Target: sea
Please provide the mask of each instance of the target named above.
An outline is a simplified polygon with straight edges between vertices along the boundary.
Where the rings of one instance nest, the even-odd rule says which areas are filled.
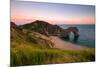
[[[95,48],[95,24],[85,25],[87,24],[80,25],[82,24],[76,24],[78,25],[74,24],[76,25],[64,24],[60,24],[59,26],[64,29],[67,29],[69,27],[77,27],[79,30],[79,35],[80,35],[77,43],[75,44],[78,45],[91,48]],[[73,41],[73,33],[71,33],[70,36],[70,40],[73,44],[72,39]]]

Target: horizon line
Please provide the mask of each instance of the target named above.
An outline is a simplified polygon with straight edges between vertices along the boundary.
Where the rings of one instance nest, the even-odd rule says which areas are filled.
[[[60,24],[62,23],[54,24],[47,21],[41,20],[38,21],[43,21],[53,25],[68,25],[66,24],[71,25],[95,25],[95,23],[90,23],[92,24],[87,23],[89,24],[85,24],[81,23],[83,24],[79,23],[81,24],[76,23],[76,24],[69,23],[63,24],[65,23]],[[33,23],[36,21],[38,20],[36,20],[31,22],[19,24],[17,22],[11,21],[9,22],[12,22],[16,24],[17,25],[21,25]]]

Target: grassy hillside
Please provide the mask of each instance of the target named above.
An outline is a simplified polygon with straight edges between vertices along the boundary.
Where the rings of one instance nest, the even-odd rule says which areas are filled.
[[[78,51],[68,50],[53,49],[52,47],[52,49],[48,48],[47,49],[41,48],[37,48],[27,45],[21,45],[14,48],[11,48],[11,66],[18,66],[29,65],[33,65],[48,64],[63,63],[78,62],[82,62],[95,61],[95,50],[93,49],[86,49]]]
[[[27,45],[33,45],[34,47],[45,48],[49,48],[53,46],[53,43],[48,40],[49,38],[41,34],[40,34],[37,32],[31,31],[33,32],[27,31],[27,33],[24,33],[22,28],[21,30],[17,25],[16,26],[13,22],[11,25],[11,47],[15,47],[19,45],[24,45],[22,44]],[[48,39],[47,40],[47,38],[48,38]]]
[[[21,28],[16,25],[17,24],[11,23],[11,66],[18,66],[33,65],[48,64],[66,63],[77,62],[82,62],[95,61],[95,49],[74,50],[64,50],[53,48],[52,48],[54,45],[54,43],[52,43],[49,37],[50,36],[46,36],[42,34],[41,34],[38,32],[31,30]],[[28,27],[30,27],[29,25]]]

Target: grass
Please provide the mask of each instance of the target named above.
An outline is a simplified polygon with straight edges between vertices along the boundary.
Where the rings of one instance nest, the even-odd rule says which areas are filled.
[[[45,64],[49,64],[64,63],[78,62],[82,62],[95,61],[95,50],[93,49],[87,49],[78,51],[68,50],[52,49],[54,48],[49,49],[37,48],[27,45],[22,45],[12,48],[11,49],[11,66],[16,66],[31,65],[36,65]]]

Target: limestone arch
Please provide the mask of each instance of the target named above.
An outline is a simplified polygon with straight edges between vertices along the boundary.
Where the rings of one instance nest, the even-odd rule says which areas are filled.
[[[65,30],[68,31],[68,35],[69,37],[71,33],[73,33],[74,34],[73,41],[76,42],[78,41],[79,35],[79,31],[77,27],[70,27]],[[69,38],[69,39],[70,39],[71,38]]]
[[[65,30],[65,35],[63,35],[60,37],[66,40],[70,40],[70,36],[72,32],[73,34],[73,42],[77,43],[76,42],[78,41],[79,35],[79,31],[77,27],[70,27],[66,29]]]

